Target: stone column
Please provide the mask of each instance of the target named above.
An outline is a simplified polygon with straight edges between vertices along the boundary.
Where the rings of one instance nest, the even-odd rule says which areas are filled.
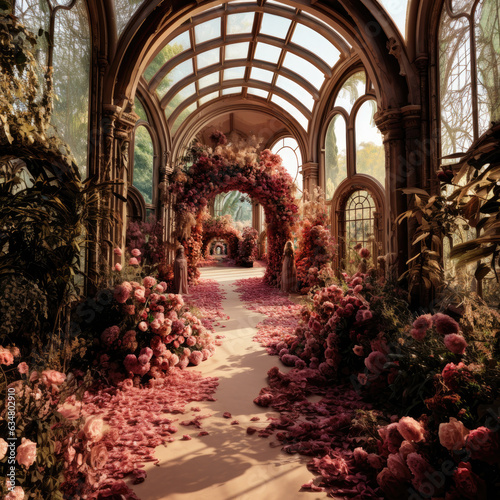
[[[319,167],[318,163],[308,162],[301,166],[303,177],[303,189],[311,194],[318,185],[319,179]]]
[[[384,216],[383,229],[387,236],[387,252],[398,257],[398,276],[406,271],[406,263],[408,259],[408,239],[406,222],[397,225],[396,218],[407,209],[407,197],[400,189],[407,187],[407,179],[405,149],[405,137],[402,119],[402,114],[400,110],[389,110],[375,113],[375,121],[384,136],[384,141],[386,168],[385,192],[386,200],[386,212]]]
[[[117,263],[121,263],[121,259],[113,254],[113,250],[116,246],[124,250],[127,219],[127,197],[130,156],[130,145],[134,126],[139,117],[133,112],[124,112],[121,107],[113,105],[104,105],[103,134],[103,150],[100,169],[100,181],[112,181],[116,183],[112,188],[112,194],[104,202],[114,218],[112,225],[109,230],[103,229],[100,252],[105,261],[111,266]],[[106,240],[111,242],[111,246],[104,244]]]

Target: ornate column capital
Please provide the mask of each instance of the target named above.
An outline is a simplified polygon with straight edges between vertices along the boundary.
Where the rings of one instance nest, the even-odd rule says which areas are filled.
[[[404,135],[402,124],[402,113],[400,109],[387,109],[389,110],[377,111],[374,116],[374,120],[377,126],[384,136],[384,141],[401,140]]]
[[[420,128],[421,124],[421,105],[409,105],[401,108],[401,110],[403,117],[403,122],[405,129],[412,128]]]

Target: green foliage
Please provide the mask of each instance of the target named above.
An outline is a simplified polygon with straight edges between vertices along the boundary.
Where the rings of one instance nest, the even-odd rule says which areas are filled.
[[[134,154],[133,181],[134,186],[140,191],[143,196],[146,203],[150,205],[153,201],[153,172],[154,150],[152,139],[146,127],[141,126],[137,128],[135,133]]]
[[[0,342],[15,342],[24,354],[34,355],[36,364],[51,363],[53,368],[61,368],[68,360],[69,333],[65,328],[69,305],[75,300],[79,292],[75,284],[75,276],[81,272],[81,257],[88,236],[107,216],[100,203],[101,196],[108,191],[110,185],[97,185],[92,178],[82,182],[78,168],[65,143],[61,141],[50,126],[53,97],[50,68],[46,76],[44,87],[39,86],[39,67],[33,55],[36,39],[13,16],[0,17],[0,39],[3,49],[0,54],[0,64],[3,70],[0,74],[0,142],[2,149],[0,161],[0,289],[5,291],[7,283],[16,283],[16,290],[11,290],[8,303],[29,296],[38,304],[34,309],[43,313],[39,318],[39,325],[29,321],[21,325],[13,322],[8,330],[3,330]],[[34,290],[41,291],[42,295],[33,294]],[[30,329],[37,325],[36,333]]]
[[[413,195],[413,205],[410,210],[400,215],[399,222],[406,219],[416,223],[413,240],[413,244],[416,248],[416,253],[408,262],[410,267],[406,274],[412,287],[420,283],[438,288],[443,285],[443,268],[441,262],[443,238],[450,238],[462,228],[475,228],[477,237],[451,247],[450,257],[456,261],[459,268],[477,262],[475,274],[476,279],[481,280],[492,270],[498,278],[500,247],[500,154],[497,146],[500,134],[500,128],[496,127],[493,132],[480,141],[455,166],[448,166],[446,170],[439,172],[438,176],[442,182],[441,194],[433,196],[421,189],[415,188],[402,190],[409,195]]]

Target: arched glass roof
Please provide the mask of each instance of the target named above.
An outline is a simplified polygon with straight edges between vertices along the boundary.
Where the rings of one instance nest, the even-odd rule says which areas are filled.
[[[406,23],[409,0],[378,0],[380,4],[384,7],[395,23],[403,37],[406,38]]]
[[[173,32],[149,64],[143,75],[151,92],[156,92],[173,134],[186,118],[202,106],[216,99],[231,95],[249,99],[265,100],[275,105],[293,117],[306,132],[316,104],[319,100],[325,83],[332,75],[332,69],[341,57],[348,55],[351,47],[341,35],[315,16],[276,1],[235,0],[209,9],[185,22]]]

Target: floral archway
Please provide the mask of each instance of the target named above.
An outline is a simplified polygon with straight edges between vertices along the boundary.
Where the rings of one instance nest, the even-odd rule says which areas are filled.
[[[217,132],[212,135],[215,144],[214,148],[198,145],[192,149],[193,165],[189,168],[178,168],[173,172],[169,189],[176,198],[174,209],[177,218],[176,237],[186,248],[190,268],[196,267],[201,251],[201,238],[200,229],[203,211],[210,201],[218,194],[236,190],[247,194],[255,201],[263,205],[267,227],[269,258],[264,280],[272,285],[279,285],[283,249],[286,242],[290,237],[298,216],[298,209],[294,196],[295,187],[291,177],[283,166],[281,158],[267,149],[257,154],[258,145],[254,138],[253,142],[228,143],[224,134]],[[198,273],[191,269],[190,276],[195,279]]]
[[[228,256],[233,258],[237,257],[239,241],[241,237],[241,233],[232,224],[231,216],[224,216],[222,217],[208,217],[204,219],[202,227],[203,231],[202,236],[202,240],[201,255],[206,258],[210,248],[210,243],[215,239],[225,240],[227,243]]]

